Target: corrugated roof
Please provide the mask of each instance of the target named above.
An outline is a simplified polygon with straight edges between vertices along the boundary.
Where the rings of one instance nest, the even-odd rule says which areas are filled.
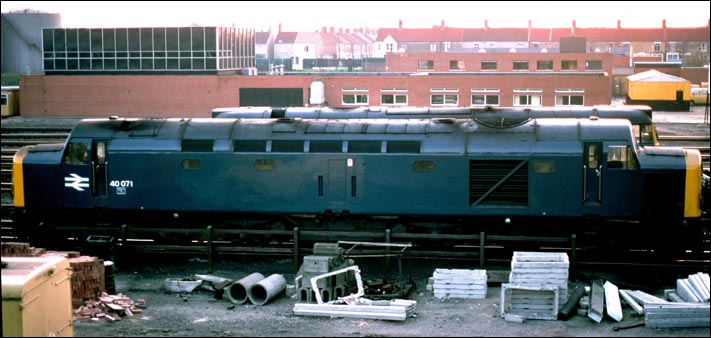
[[[689,82],[688,80],[678,77],[667,74],[654,70],[651,70],[628,76],[627,79],[634,82]]]

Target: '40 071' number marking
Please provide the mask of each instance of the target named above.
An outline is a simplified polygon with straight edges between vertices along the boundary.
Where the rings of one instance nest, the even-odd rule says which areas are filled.
[[[131,180],[114,180],[109,183],[109,185],[112,187],[133,187],[133,181]]]

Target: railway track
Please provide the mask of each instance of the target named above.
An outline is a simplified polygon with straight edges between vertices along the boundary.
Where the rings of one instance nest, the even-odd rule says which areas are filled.
[[[343,232],[330,232],[307,230],[294,231],[222,230],[212,230],[194,229],[201,239],[177,245],[161,243],[150,239],[173,233],[185,234],[186,229],[149,229],[133,230],[123,233],[114,229],[104,232],[93,229],[83,229],[90,233],[109,235],[117,239],[117,247],[134,252],[155,253],[189,253],[211,255],[269,255],[284,256],[308,254],[310,247],[302,245],[318,240],[331,241],[335,238],[342,238]],[[359,238],[374,242],[393,243],[406,243],[426,240],[449,241],[460,243],[452,246],[447,251],[430,249],[423,246],[418,246],[408,251],[408,257],[446,259],[451,258],[477,261],[481,264],[510,259],[510,254],[501,243],[525,243],[533,250],[556,249],[566,251],[573,257],[577,256],[584,261],[598,261],[602,259],[588,254],[593,248],[582,246],[573,238],[500,237],[483,234],[463,235],[384,233],[348,233]],[[3,123],[1,143],[2,147],[2,241],[10,241],[16,239],[11,191],[12,158],[16,151],[25,145],[63,143],[79,119],[43,119],[34,121],[25,122]],[[709,136],[660,135],[659,139],[662,145],[697,149],[701,150],[704,170],[709,172]],[[678,257],[679,261],[693,262],[704,261],[708,264],[708,252],[693,250],[688,255]],[[257,243],[242,243],[213,240],[226,235],[263,238]],[[624,253],[631,261],[642,260],[651,253],[643,249]],[[397,252],[363,252],[370,255],[398,256]],[[84,238],[75,238],[76,244],[81,245]],[[707,236],[704,247],[710,247]]]

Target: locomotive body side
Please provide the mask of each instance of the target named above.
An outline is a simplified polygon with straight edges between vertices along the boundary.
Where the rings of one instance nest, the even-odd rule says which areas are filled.
[[[91,223],[99,218],[122,222],[137,222],[149,215],[207,215],[227,224],[236,219],[265,219],[302,214],[316,220],[333,214],[370,219],[381,217],[447,224],[455,223],[464,228],[478,219],[520,218],[554,222],[588,218],[631,221],[667,220],[676,223],[699,216],[700,158],[698,152],[676,148],[638,147],[629,121],[614,119],[545,119],[523,120],[514,125],[501,127],[466,119],[362,119],[338,120],[265,119],[114,119],[84,120],[78,124],[65,145],[37,146],[21,150],[14,160],[15,188],[16,203],[34,224],[68,221],[65,214],[72,213],[71,221]]]

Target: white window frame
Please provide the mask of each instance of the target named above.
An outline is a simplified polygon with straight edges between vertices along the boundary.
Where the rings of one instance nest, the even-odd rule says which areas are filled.
[[[496,88],[472,88],[471,91],[472,95],[471,96],[471,106],[500,106],[500,89]],[[475,103],[474,96],[483,96],[483,103]],[[492,104],[488,103],[490,97],[496,97],[496,104]]]
[[[408,103],[408,93],[407,95],[408,90],[403,88],[381,88],[381,105],[388,106],[406,106]],[[383,96],[387,96],[385,95],[392,96],[393,100],[393,103],[384,103]],[[404,97],[404,102],[398,102],[398,99],[403,99]]]
[[[342,104],[345,105],[355,106],[356,105],[368,105],[369,100],[368,89],[366,88],[342,88]],[[346,97],[352,97],[352,102],[346,102]]]
[[[556,88],[555,91],[556,94],[555,99],[555,106],[584,106],[585,99],[584,94],[585,90],[582,88]],[[571,104],[571,97],[580,97],[582,102],[579,104]],[[564,102],[567,98],[567,104]]]
[[[518,88],[513,90],[514,94],[513,99],[513,106],[542,106],[542,89],[538,88]],[[522,98],[525,98],[526,103],[520,103]],[[539,96],[534,94],[539,93]]]
[[[460,89],[454,88],[433,88],[429,91],[431,92],[430,97],[430,106],[458,106],[459,102],[458,98],[458,94],[450,94],[453,93],[458,93]],[[440,103],[434,103],[436,98],[441,98]]]

